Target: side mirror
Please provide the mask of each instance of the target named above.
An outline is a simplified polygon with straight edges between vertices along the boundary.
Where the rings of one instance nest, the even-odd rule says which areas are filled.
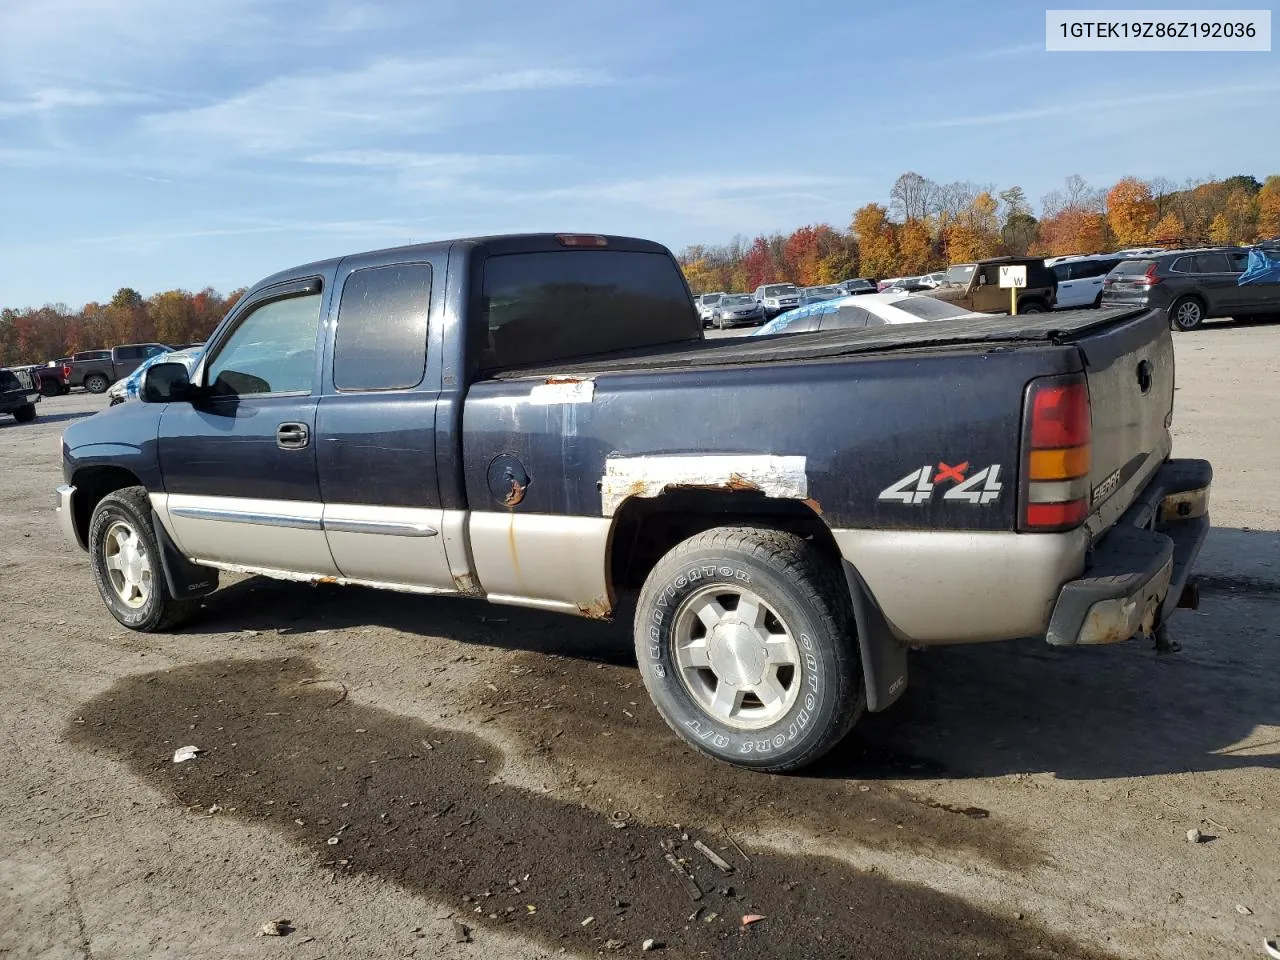
[[[982,286],[988,285],[988,277],[984,274],[979,276],[979,285]]]
[[[139,391],[139,400],[150,403],[161,403],[190,400],[193,394],[187,367],[179,362],[156,363],[144,372]]]

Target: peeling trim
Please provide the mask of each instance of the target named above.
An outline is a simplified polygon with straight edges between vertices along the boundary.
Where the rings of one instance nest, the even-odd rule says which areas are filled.
[[[606,460],[605,473],[600,483],[603,516],[612,516],[623,502],[631,497],[654,498],[671,489],[708,489],[758,492],[772,498],[804,500],[809,499],[805,457],[762,454],[728,455],[686,455],[617,457]]]
[[[568,377],[550,377],[543,383],[533,387],[529,396],[529,402],[533,405],[577,404],[593,402],[595,385],[594,380]]]

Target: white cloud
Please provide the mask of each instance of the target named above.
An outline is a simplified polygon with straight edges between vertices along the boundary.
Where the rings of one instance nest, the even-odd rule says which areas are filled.
[[[142,94],[120,91],[103,91],[92,89],[73,89],[61,87],[46,87],[14,100],[0,100],[0,118],[7,118],[48,114],[62,109],[106,107],[147,102],[150,98]]]
[[[481,107],[475,99],[482,94],[557,89],[606,83],[609,79],[599,72],[569,69],[498,69],[508,58],[474,57],[418,60],[386,59],[355,69],[290,74],[276,77],[248,90],[206,106],[153,114],[142,119],[145,130],[168,139],[188,139],[204,148],[215,143],[246,154],[275,155],[352,143],[374,134],[420,135],[441,130],[465,114],[472,120]]]

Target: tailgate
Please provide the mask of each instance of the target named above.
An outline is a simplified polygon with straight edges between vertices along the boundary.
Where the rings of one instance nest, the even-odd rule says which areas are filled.
[[[1076,342],[1082,354],[1088,382],[1092,432],[1090,517],[1087,524],[1094,536],[1111,526],[1130,504],[1170,453],[1175,364],[1172,338],[1165,312],[1155,309],[1121,322],[1083,333]]]

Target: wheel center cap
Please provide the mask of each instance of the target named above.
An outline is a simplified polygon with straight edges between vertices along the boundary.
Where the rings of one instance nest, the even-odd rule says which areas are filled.
[[[727,620],[713,626],[708,639],[708,659],[718,679],[735,687],[754,687],[762,682],[767,664],[767,651],[763,641],[753,628],[742,622]]]
[[[129,582],[139,582],[141,578],[142,568],[141,558],[137,550],[126,546],[121,552],[122,556],[122,571]]]

